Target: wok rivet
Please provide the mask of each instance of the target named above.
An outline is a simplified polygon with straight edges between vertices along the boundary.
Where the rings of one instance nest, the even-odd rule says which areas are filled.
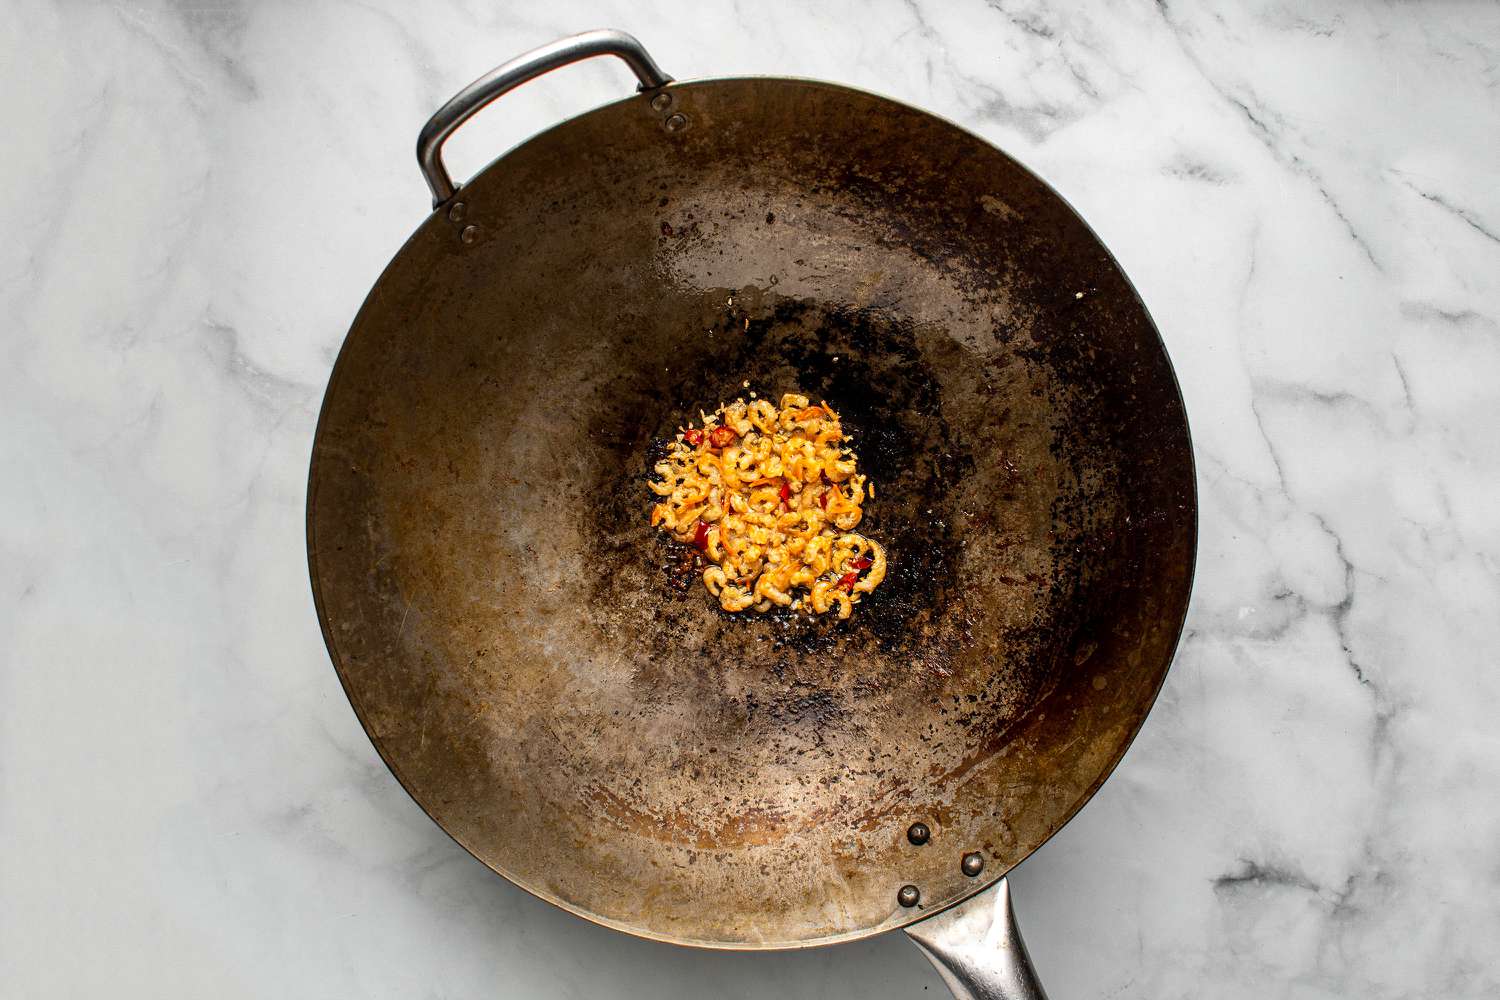
[[[461,222],[465,215],[466,205],[462,202],[455,202],[449,209],[447,215],[449,221],[456,223]]]
[[[977,877],[984,869],[984,858],[980,852],[972,852],[962,856],[961,867],[963,874],[969,877]]]
[[[920,892],[916,886],[908,884],[901,887],[898,893],[897,899],[899,904],[903,907],[909,908],[917,905],[920,900]]]
[[[474,225],[469,225],[464,228],[460,235],[461,242],[467,245],[471,245],[477,242],[481,233],[480,228]]]
[[[653,110],[662,111],[670,107],[672,100],[670,93],[662,92],[653,97],[650,104]]]
[[[925,823],[917,822],[911,825],[907,832],[907,837],[910,843],[914,845],[919,846],[926,844],[930,838],[930,829]]]
[[[680,113],[674,113],[665,120],[665,126],[668,131],[677,131],[687,125],[687,118]]]

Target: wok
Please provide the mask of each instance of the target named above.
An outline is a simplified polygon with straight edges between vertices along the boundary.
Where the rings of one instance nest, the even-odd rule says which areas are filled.
[[[1188,601],[1196,539],[1194,475],[1183,403],[1157,330],[1117,262],[1059,195],[1008,156],[948,122],[887,99],[828,83],[769,77],[672,83],[630,35],[593,31],[526,54],[461,91],[423,130],[418,156],[436,207],[383,272],[354,321],[331,375],[313,448],[307,509],[311,586],[330,655],[356,712],[391,771],[434,821],[489,867],[535,895],[611,928],[678,944],[744,949],[822,946],[908,926],[960,996],[1041,996],[1015,930],[1003,877],[1077,812],[1118,762],[1164,680]],[[728,615],[681,571],[680,552],[648,525],[646,480],[661,440],[748,386],[769,398],[797,388],[836,407],[877,490],[861,528],[890,552],[890,577],[845,621],[792,614]],[[620,57],[640,79],[640,92],[536,135],[456,190],[441,162],[442,141],[482,105],[546,70],[598,53]]]

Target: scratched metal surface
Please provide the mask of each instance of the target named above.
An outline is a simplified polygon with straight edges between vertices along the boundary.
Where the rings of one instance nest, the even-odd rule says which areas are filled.
[[[1108,253],[1058,196],[1001,153],[941,120],[867,94],[809,81],[746,79],[675,85],[665,113],[636,96],[565,123],[507,154],[461,191],[463,222],[435,213],[393,260],[353,325],[330,382],[313,454],[308,516],[311,577],[331,655],[360,718],[397,777],[437,822],[490,867],[546,899],[625,931],[682,943],[745,948],[800,946],[861,937],[915,920],[992,882],[1051,835],[1104,780],[1144,718],[1168,666],[1188,597],[1195,540],[1195,499],[1186,421],[1168,360],[1147,314]],[[654,444],[694,414],[742,393],[745,380],[765,396],[798,388],[839,408],[878,491],[862,529],[888,545],[892,574],[850,621],[724,616],[700,587],[673,587],[670,548],[647,526],[645,478]],[[984,874],[966,878],[958,862],[970,850],[985,855]],[[919,819],[934,835],[918,848],[904,834]],[[903,884],[920,887],[920,907],[896,904]]]

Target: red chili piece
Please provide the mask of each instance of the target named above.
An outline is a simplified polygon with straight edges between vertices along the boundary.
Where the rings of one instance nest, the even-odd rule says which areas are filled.
[[[779,497],[783,508],[789,507],[789,500],[791,493],[789,482],[783,481],[779,490]]]
[[[861,570],[869,568],[872,564],[872,560],[867,557],[862,557],[852,561],[849,565],[856,570]]]
[[[838,581],[837,586],[846,590],[851,590],[858,579],[858,574],[854,572],[850,572],[843,575]]]
[[[703,431],[696,429],[689,429],[684,432],[684,439],[690,445],[696,447],[702,443],[704,436]]]
[[[738,438],[738,434],[730,427],[720,426],[712,429],[709,433],[710,445],[715,448],[722,449],[734,443]]]
[[[819,498],[819,504],[822,509],[826,511],[831,490],[824,490]]]
[[[705,522],[699,520],[696,524],[693,544],[701,551],[706,551],[709,528]]]

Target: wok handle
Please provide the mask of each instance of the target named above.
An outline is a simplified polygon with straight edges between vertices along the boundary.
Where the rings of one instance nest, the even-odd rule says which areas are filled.
[[[637,39],[622,31],[605,29],[570,36],[532,50],[507,62],[471,83],[440,108],[429,120],[419,134],[417,153],[420,169],[433,195],[435,209],[449,199],[458,191],[441,159],[442,146],[451,134],[487,104],[520,85],[557,68],[598,55],[613,55],[624,61],[640,80],[639,91],[651,90],[671,82],[672,78],[663,73]]]
[[[995,886],[935,916],[907,927],[905,931],[927,957],[957,1000],[1046,1000],[1046,995],[1036,975],[1020,933],[1011,904],[1008,882],[1002,878]]]

